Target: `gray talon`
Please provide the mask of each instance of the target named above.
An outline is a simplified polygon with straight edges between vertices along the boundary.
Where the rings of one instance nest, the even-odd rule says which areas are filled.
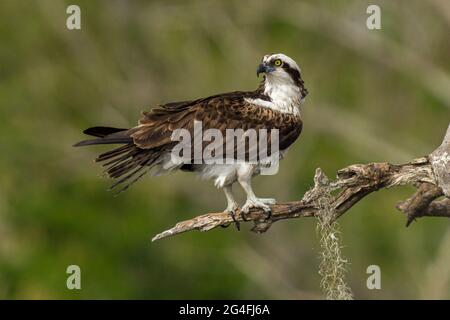
[[[224,212],[230,215],[232,219],[235,224],[238,231],[240,231],[240,223],[236,218],[236,212],[238,208],[237,205],[233,205],[233,207],[232,208],[228,208],[224,210]]]

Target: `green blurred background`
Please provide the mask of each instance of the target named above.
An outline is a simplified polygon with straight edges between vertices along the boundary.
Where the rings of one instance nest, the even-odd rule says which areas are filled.
[[[0,0],[0,8],[0,252],[0,299],[143,298],[210,299],[227,298],[322,299],[318,266],[319,247],[314,218],[278,222],[264,235],[252,234],[246,224],[240,233],[233,228],[217,229],[206,233],[192,232],[151,244],[150,237],[180,221],[205,212],[222,210],[225,206],[223,192],[187,173],[155,178],[146,177],[118,197],[105,190],[112,182],[101,176],[101,168],[91,161],[104,147],[73,149],[71,145],[84,137],[81,130],[92,125],[135,126],[141,111],[165,102],[195,98],[233,90],[253,90],[258,84],[254,71],[264,53],[285,52],[300,64],[309,94],[303,110],[304,132],[282,163],[279,175],[254,179],[256,192],[262,196],[274,196],[281,202],[300,198],[310,188],[315,168],[320,166],[332,178],[338,169],[350,164],[383,161],[399,163],[427,154],[440,144],[450,119],[450,66],[449,51],[450,2],[445,0],[415,1],[190,1],[26,1]],[[350,262],[348,281],[358,299],[450,298],[450,237],[449,220],[427,217],[405,228],[405,219],[395,208],[396,202],[410,196],[415,188],[406,187],[381,191],[364,199],[340,219],[344,242],[344,254]],[[66,6],[77,3],[81,8],[82,30],[66,30]],[[379,4],[382,11],[382,31],[366,29],[367,5]],[[366,267],[373,264],[382,267],[382,290],[366,289]],[[67,265],[78,264],[82,269],[81,291],[66,289]]]

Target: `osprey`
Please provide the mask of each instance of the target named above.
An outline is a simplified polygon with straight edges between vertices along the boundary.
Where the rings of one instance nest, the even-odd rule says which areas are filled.
[[[227,200],[226,212],[230,214],[234,221],[238,206],[232,194],[232,185],[237,181],[245,192],[247,199],[240,211],[243,218],[253,208],[261,208],[269,217],[271,212],[270,205],[275,203],[274,199],[256,197],[251,186],[252,177],[261,173],[261,169],[266,165],[259,157],[256,162],[244,161],[236,161],[232,163],[197,163],[193,161],[175,162],[170,154],[178,143],[173,140],[173,132],[178,129],[184,129],[193,134],[195,122],[201,122],[203,129],[215,129],[224,134],[226,130],[232,129],[237,130],[261,129],[278,130],[279,153],[276,155],[281,159],[290,146],[300,135],[302,128],[300,109],[308,93],[301,76],[301,70],[295,61],[286,55],[279,53],[264,56],[257,69],[257,75],[264,73],[263,79],[256,91],[241,91],[219,94],[195,100],[167,103],[144,113],[137,126],[130,129],[123,129],[108,127],[94,127],[86,129],[84,133],[97,138],[78,142],[75,146],[106,144],[117,144],[122,145],[99,155],[95,161],[102,163],[108,176],[117,180],[111,188],[122,185],[122,192],[151,169],[155,175],[172,172],[178,170],[194,172],[204,178],[213,180],[216,187],[223,189]],[[257,143],[270,141],[270,136],[257,135],[257,139],[268,139]],[[189,154],[186,160],[193,160],[193,155]],[[251,146],[245,150],[247,155]]]

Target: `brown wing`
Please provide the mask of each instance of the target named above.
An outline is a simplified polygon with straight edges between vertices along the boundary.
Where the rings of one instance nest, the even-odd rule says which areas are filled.
[[[221,131],[226,138],[226,129],[255,129],[258,133],[259,129],[279,129],[279,149],[283,150],[290,146],[300,135],[302,127],[302,123],[298,116],[278,112],[271,109],[251,104],[245,101],[246,93],[239,92],[230,94],[213,96],[207,99],[169,104],[144,113],[144,117],[139,122],[139,126],[130,129],[128,133],[134,140],[135,145],[142,149],[163,148],[170,148],[178,142],[171,140],[172,133],[176,129],[185,129],[189,131],[193,140],[194,120],[202,122],[203,131],[213,128]],[[270,147],[270,133],[267,138]],[[204,146],[209,143],[205,142]]]

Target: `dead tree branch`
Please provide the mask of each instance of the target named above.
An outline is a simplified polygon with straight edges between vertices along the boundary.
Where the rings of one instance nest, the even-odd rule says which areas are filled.
[[[320,213],[320,199],[324,194],[339,190],[338,194],[330,198],[330,204],[334,211],[336,220],[363,198],[369,194],[376,191],[402,185],[413,185],[419,188],[417,192],[410,198],[397,204],[397,208],[407,216],[407,226],[417,217],[450,217],[450,124],[441,146],[428,156],[416,159],[404,164],[396,165],[385,162],[381,163],[357,164],[351,165],[338,171],[336,180],[330,181],[320,168],[316,169],[314,180],[314,187],[306,193],[301,200],[272,205],[272,215],[268,220],[261,210],[253,210],[247,215],[248,221],[253,221],[254,225],[252,231],[262,233],[268,230],[273,223],[280,220],[304,217],[313,217]],[[155,236],[152,241],[168,237],[192,230],[207,231],[220,226],[229,226],[233,221],[229,214],[220,212],[204,214],[195,218],[177,223],[174,227]],[[239,214],[236,219],[240,222],[245,222]],[[443,195],[447,198],[437,199]]]

